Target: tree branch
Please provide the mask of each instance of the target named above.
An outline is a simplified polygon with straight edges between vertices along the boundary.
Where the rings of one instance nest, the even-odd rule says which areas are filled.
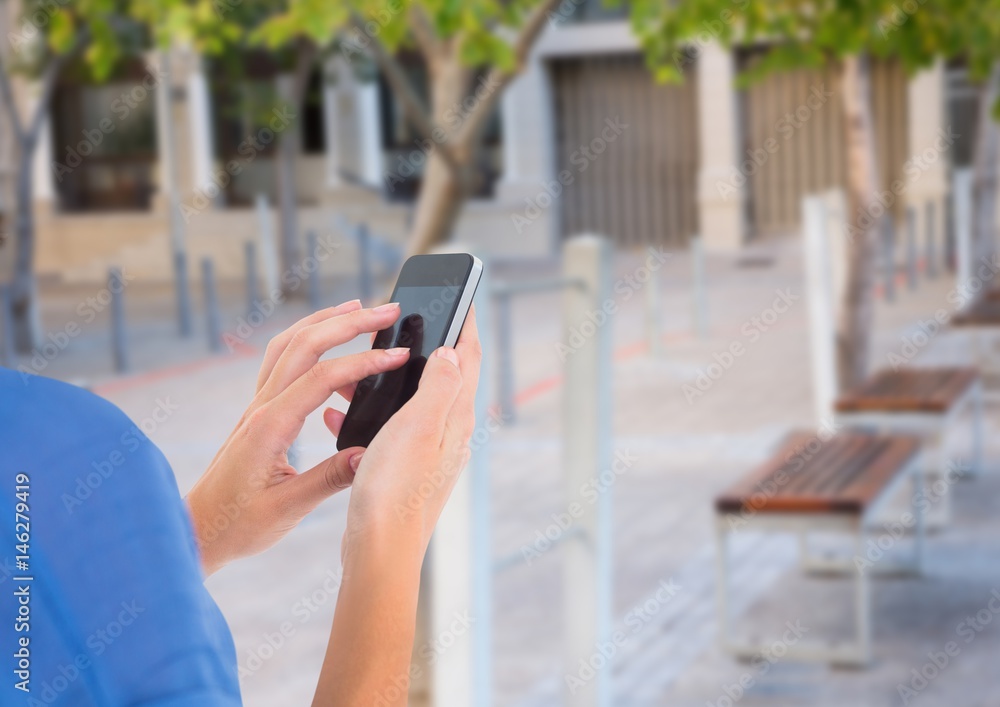
[[[12,88],[10,82],[9,76],[4,65],[3,57],[0,54],[0,100],[2,100],[7,111],[15,137],[19,143],[23,140],[23,125],[21,119],[14,101]]]
[[[35,141],[49,113],[51,101],[61,71],[67,60],[75,51],[73,51],[53,57],[46,67],[40,79],[42,91],[26,131],[21,135],[25,139]]]
[[[461,170],[453,153],[447,145],[435,139],[435,134],[442,134],[436,128],[428,110],[408,80],[401,66],[393,55],[377,39],[371,39],[366,48],[369,55],[383,72],[389,85],[401,103],[406,117],[424,138],[431,142],[451,169],[456,172]],[[351,23],[356,30],[364,33],[364,23],[361,17],[353,13]]]
[[[518,76],[523,72],[533,47],[546,25],[548,15],[561,0],[544,0],[528,16],[514,42],[515,64],[514,69],[505,71],[494,67],[487,75],[485,83],[489,90],[486,96],[470,115],[459,134],[459,141],[472,141],[476,139],[496,105],[505,88]]]
[[[432,70],[441,53],[441,46],[436,37],[432,24],[423,7],[417,4],[413,4],[410,9],[410,28],[418,46],[426,58]]]

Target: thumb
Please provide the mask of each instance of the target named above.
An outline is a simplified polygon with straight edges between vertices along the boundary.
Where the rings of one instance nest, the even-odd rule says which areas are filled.
[[[443,434],[448,416],[461,390],[463,382],[458,356],[454,348],[442,347],[432,352],[422,372],[417,391],[409,402],[405,406],[419,419],[439,430]]]
[[[304,515],[312,511],[320,502],[333,495],[350,487],[354,479],[357,468],[365,451],[363,447],[353,447],[339,452],[308,470],[300,473],[287,482],[288,492],[291,497],[291,505]]]

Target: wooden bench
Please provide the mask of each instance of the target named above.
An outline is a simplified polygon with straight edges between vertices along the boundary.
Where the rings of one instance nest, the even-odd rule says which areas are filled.
[[[839,398],[835,403],[835,424],[886,434],[919,435],[928,445],[926,481],[929,489],[928,497],[937,500],[928,516],[928,525],[939,529],[950,521],[950,486],[957,476],[978,471],[982,464],[983,426],[983,389],[977,368],[902,368],[898,370],[886,369],[874,375],[861,386]],[[972,462],[959,470],[949,467],[944,448],[945,436],[949,428],[967,408],[972,411]]]
[[[976,366],[981,372],[987,394],[991,399],[1000,398],[1000,289],[993,289],[984,293],[969,305],[952,316],[950,323],[954,328],[970,333],[973,337],[972,347]]]
[[[839,532],[854,537],[854,556],[836,567],[848,570],[855,578],[855,636],[852,642],[838,644],[800,642],[788,647],[787,655],[794,659],[855,666],[865,665],[871,660],[871,609],[867,568],[855,559],[868,557],[867,539],[874,519],[887,501],[909,480],[914,488],[912,518],[914,553],[909,560],[891,565],[880,560],[873,570],[921,572],[924,530],[923,507],[916,499],[921,480],[920,462],[921,441],[918,437],[874,435],[861,432],[840,433],[826,439],[815,433],[802,432],[791,435],[776,455],[718,497],[715,503],[718,550],[717,606],[720,620],[720,638],[723,648],[739,658],[752,659],[761,655],[772,642],[734,640],[730,631],[728,535],[742,530],[795,533],[801,536],[809,532]]]

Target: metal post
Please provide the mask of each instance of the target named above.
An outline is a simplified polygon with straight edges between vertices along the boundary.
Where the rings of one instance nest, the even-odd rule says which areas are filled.
[[[952,184],[954,201],[954,224],[957,285],[962,289],[971,281],[974,257],[974,246],[972,236],[972,200],[973,174],[971,169],[963,168],[954,171]]]
[[[255,203],[258,220],[264,279],[266,284],[267,291],[266,295],[270,297],[281,285],[278,270],[278,256],[272,217],[267,199],[264,194],[258,193],[255,198]]]
[[[247,292],[247,312],[248,316],[253,313],[260,303],[260,299],[257,276],[257,259],[256,244],[252,241],[247,241],[245,245],[246,272]]]
[[[926,231],[926,270],[928,278],[933,279],[937,277],[938,270],[936,247],[936,210],[934,201],[929,200],[926,205],[925,209]]]
[[[837,377],[834,333],[836,329],[835,320],[834,289],[831,280],[831,250],[826,229],[828,215],[827,206],[822,197],[806,197],[803,201],[804,250],[806,263],[806,283],[811,345],[814,403],[817,425],[821,426],[831,415],[837,392]]]
[[[705,269],[705,260],[704,245],[701,237],[697,235],[690,240],[693,274],[693,291],[695,331],[700,338],[706,338],[708,329],[707,288]]]
[[[906,229],[907,244],[906,256],[908,289],[915,290],[918,285],[917,260],[917,238],[916,211],[913,206],[906,207]]]
[[[308,274],[308,282],[307,282],[309,305],[312,310],[317,312],[321,307],[321,281],[320,262],[316,256],[318,249],[317,235],[313,229],[306,232],[307,248],[307,252],[306,259],[312,258],[316,265],[315,269]]]
[[[206,313],[207,333],[209,342],[209,347],[212,352],[217,352],[222,348],[221,331],[221,318],[215,283],[214,264],[210,258],[203,258],[202,264],[203,287]]]
[[[475,412],[478,423],[471,444],[472,455],[465,474],[470,480],[472,503],[472,563],[473,615],[480,618],[475,627],[472,638],[473,662],[473,707],[490,707],[493,703],[493,653],[492,649],[493,583],[492,493],[489,445],[493,434],[504,418],[491,418],[490,409],[495,399],[490,356],[485,356],[481,364],[480,382],[475,401]],[[491,298],[491,261],[481,253],[484,269],[475,300],[477,319],[483,350],[492,351],[493,314]]]
[[[646,331],[649,354],[655,357],[661,356],[663,352],[662,312],[660,272],[662,267],[649,268],[650,276],[645,286],[646,290]]]
[[[490,356],[485,356],[480,373],[480,384],[475,398],[476,424],[470,444],[471,455],[466,469],[460,476],[440,517],[422,573],[418,645],[445,635],[452,639],[430,658],[422,651],[417,652],[417,665],[429,684],[410,687],[414,692],[429,691],[433,707],[489,707],[492,703],[492,662],[491,653],[493,560],[491,534],[492,514],[489,469],[489,443],[498,423],[488,410],[494,399],[491,372],[487,366]],[[484,350],[490,352],[490,291],[487,264],[476,298],[477,317]],[[461,252],[461,245],[450,243],[445,252]],[[459,633],[454,630],[456,619],[466,624]],[[415,694],[411,704],[419,703]]]
[[[0,334],[4,342],[0,353],[1,358],[0,365],[11,368],[15,366],[17,358],[14,338],[12,285],[0,285]]]
[[[192,306],[190,292],[190,281],[186,251],[174,251],[174,261],[175,283],[178,313],[178,326],[181,336],[187,337],[192,334]]]
[[[117,267],[111,267],[108,274],[107,287],[111,295],[112,342],[113,346],[114,366],[116,373],[127,373],[130,368],[130,364],[127,347],[126,327],[124,307],[124,282],[121,269]]]
[[[567,506],[580,509],[576,527],[580,532],[564,543],[564,598],[565,670],[575,673],[582,665],[593,664],[595,651],[611,641],[613,604],[612,597],[612,486],[606,486],[595,501],[584,493],[602,473],[612,470],[611,429],[611,326],[595,326],[593,335],[583,341],[565,361],[563,452]],[[593,234],[570,238],[564,245],[564,276],[584,282],[584,286],[567,288],[564,297],[563,340],[566,344],[592,312],[601,310],[611,295],[612,250],[607,239]],[[568,707],[610,707],[613,700],[612,666],[609,661],[591,680],[573,690],[564,687],[564,703]]]
[[[494,298],[497,333],[497,341],[498,379],[497,383],[500,413],[505,422],[512,423],[516,421],[516,408],[514,391],[513,350],[511,318],[511,294],[507,292],[498,292]]]
[[[357,242],[359,261],[358,265],[359,269],[359,282],[360,296],[362,300],[366,305],[371,303],[373,295],[370,237],[367,225],[363,223],[359,223],[357,227]]]
[[[895,239],[894,224],[890,214],[886,213],[882,220],[883,269],[883,276],[884,296],[887,302],[895,302],[895,276],[896,272],[895,251]]]
[[[949,271],[954,272],[956,265],[956,245],[955,222],[955,212],[954,193],[952,192],[945,197],[945,218],[944,222],[945,234],[945,242],[944,246],[945,260],[945,265]]]

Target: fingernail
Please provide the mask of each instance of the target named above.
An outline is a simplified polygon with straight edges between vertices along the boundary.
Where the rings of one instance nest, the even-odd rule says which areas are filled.
[[[459,360],[454,349],[450,347],[442,347],[437,350],[436,355],[448,361],[455,366],[459,368]]]
[[[394,302],[381,305],[373,309],[374,312],[384,312],[392,310],[399,307],[399,302]]]
[[[356,454],[349,459],[349,465],[352,471],[356,472],[361,462],[364,452],[361,452]]]
[[[408,355],[410,349],[406,347],[398,347],[396,348],[385,349],[385,353],[392,357],[400,357]]]

